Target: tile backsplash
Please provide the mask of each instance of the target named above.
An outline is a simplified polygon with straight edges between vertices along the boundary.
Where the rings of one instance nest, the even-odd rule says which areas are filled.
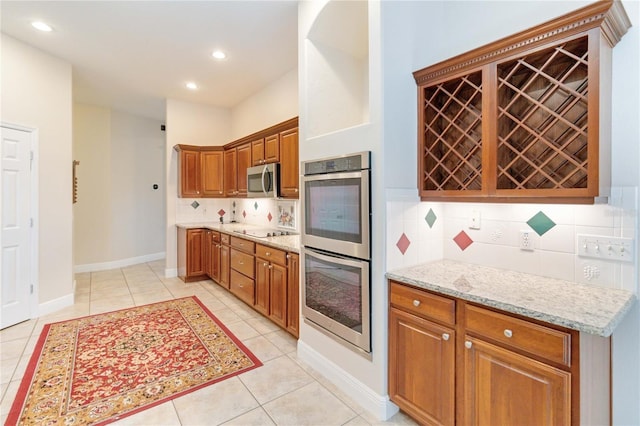
[[[607,205],[496,204],[486,203],[439,203],[412,201],[402,196],[394,197],[393,192],[389,193],[387,205],[387,269],[391,270],[439,259],[449,259],[506,269],[588,284],[624,288],[635,292],[638,272],[637,265],[638,190],[634,187],[612,188],[612,194]],[[618,262],[578,256],[577,234],[586,234],[634,238],[636,246],[635,262]],[[519,242],[521,231],[527,231],[532,250],[521,250]],[[480,216],[479,229],[474,229],[473,217]]]
[[[200,199],[178,198],[176,202],[176,222],[179,223],[219,221],[222,216],[224,223],[235,222],[271,228],[284,228],[299,232],[297,201],[284,201],[264,198],[232,199],[198,198]]]

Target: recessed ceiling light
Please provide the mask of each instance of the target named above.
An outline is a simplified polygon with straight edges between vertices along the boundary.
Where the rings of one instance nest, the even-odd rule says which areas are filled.
[[[32,21],[32,26],[37,29],[44,32],[48,32],[52,31],[52,27],[45,23],[41,21],[34,21],[33,23]]]
[[[226,54],[222,51],[220,50],[216,50],[212,52],[212,56],[217,59],[221,60],[226,58]]]
[[[186,85],[187,88],[191,90],[197,90],[198,88],[197,84],[193,82],[187,82]]]

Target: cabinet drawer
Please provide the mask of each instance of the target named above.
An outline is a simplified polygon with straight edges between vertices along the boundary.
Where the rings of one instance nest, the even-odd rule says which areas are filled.
[[[450,324],[455,324],[455,301],[447,298],[432,294],[423,290],[416,289],[393,282],[391,282],[391,292],[390,301],[392,305],[402,310],[416,314],[426,318],[429,318]]]
[[[465,310],[466,332],[474,332],[478,334],[510,346],[567,366],[571,366],[571,335],[572,334],[516,318],[472,305],[466,305]]]
[[[249,305],[254,306],[255,288],[253,280],[234,270],[231,270],[230,279],[230,291]]]
[[[243,274],[252,279],[254,278],[254,258],[253,256],[232,248],[230,255],[230,265],[232,270],[235,270]]]
[[[263,245],[257,244],[256,247],[256,257],[259,257],[263,259],[268,260],[277,264],[286,265],[286,252]]]
[[[230,235],[222,233],[220,238],[222,243],[228,245],[230,244]]]
[[[231,237],[231,241],[230,243],[231,247],[233,247],[248,253],[254,254],[255,243],[251,241],[240,238],[235,237]]]

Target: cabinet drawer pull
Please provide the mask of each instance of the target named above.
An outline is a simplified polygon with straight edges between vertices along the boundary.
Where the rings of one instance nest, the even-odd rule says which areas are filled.
[[[269,269],[273,269],[271,268],[274,266],[270,265],[268,267]]]
[[[472,348],[473,344],[472,342],[467,340],[466,342],[465,340],[465,347],[468,349]]]
[[[239,266],[240,265],[243,265],[245,263],[242,261],[238,261]]]
[[[413,301],[413,305],[416,307],[418,307],[421,303],[420,301],[416,299],[416,300]]]
[[[267,263],[263,263],[263,267],[267,267],[269,265]]]
[[[266,256],[270,256],[272,254],[270,252],[266,252],[265,254]]]
[[[442,339],[445,341],[448,341],[450,337],[451,336],[447,333],[443,333],[442,335]]]
[[[505,337],[510,338],[514,335],[513,334],[512,330],[508,329],[505,329],[504,332]]]

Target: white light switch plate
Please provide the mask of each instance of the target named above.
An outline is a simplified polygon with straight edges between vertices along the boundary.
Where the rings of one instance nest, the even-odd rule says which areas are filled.
[[[634,258],[634,239],[630,238],[614,237],[597,235],[577,234],[578,254],[581,257],[585,257],[616,261],[621,262],[633,262]]]

